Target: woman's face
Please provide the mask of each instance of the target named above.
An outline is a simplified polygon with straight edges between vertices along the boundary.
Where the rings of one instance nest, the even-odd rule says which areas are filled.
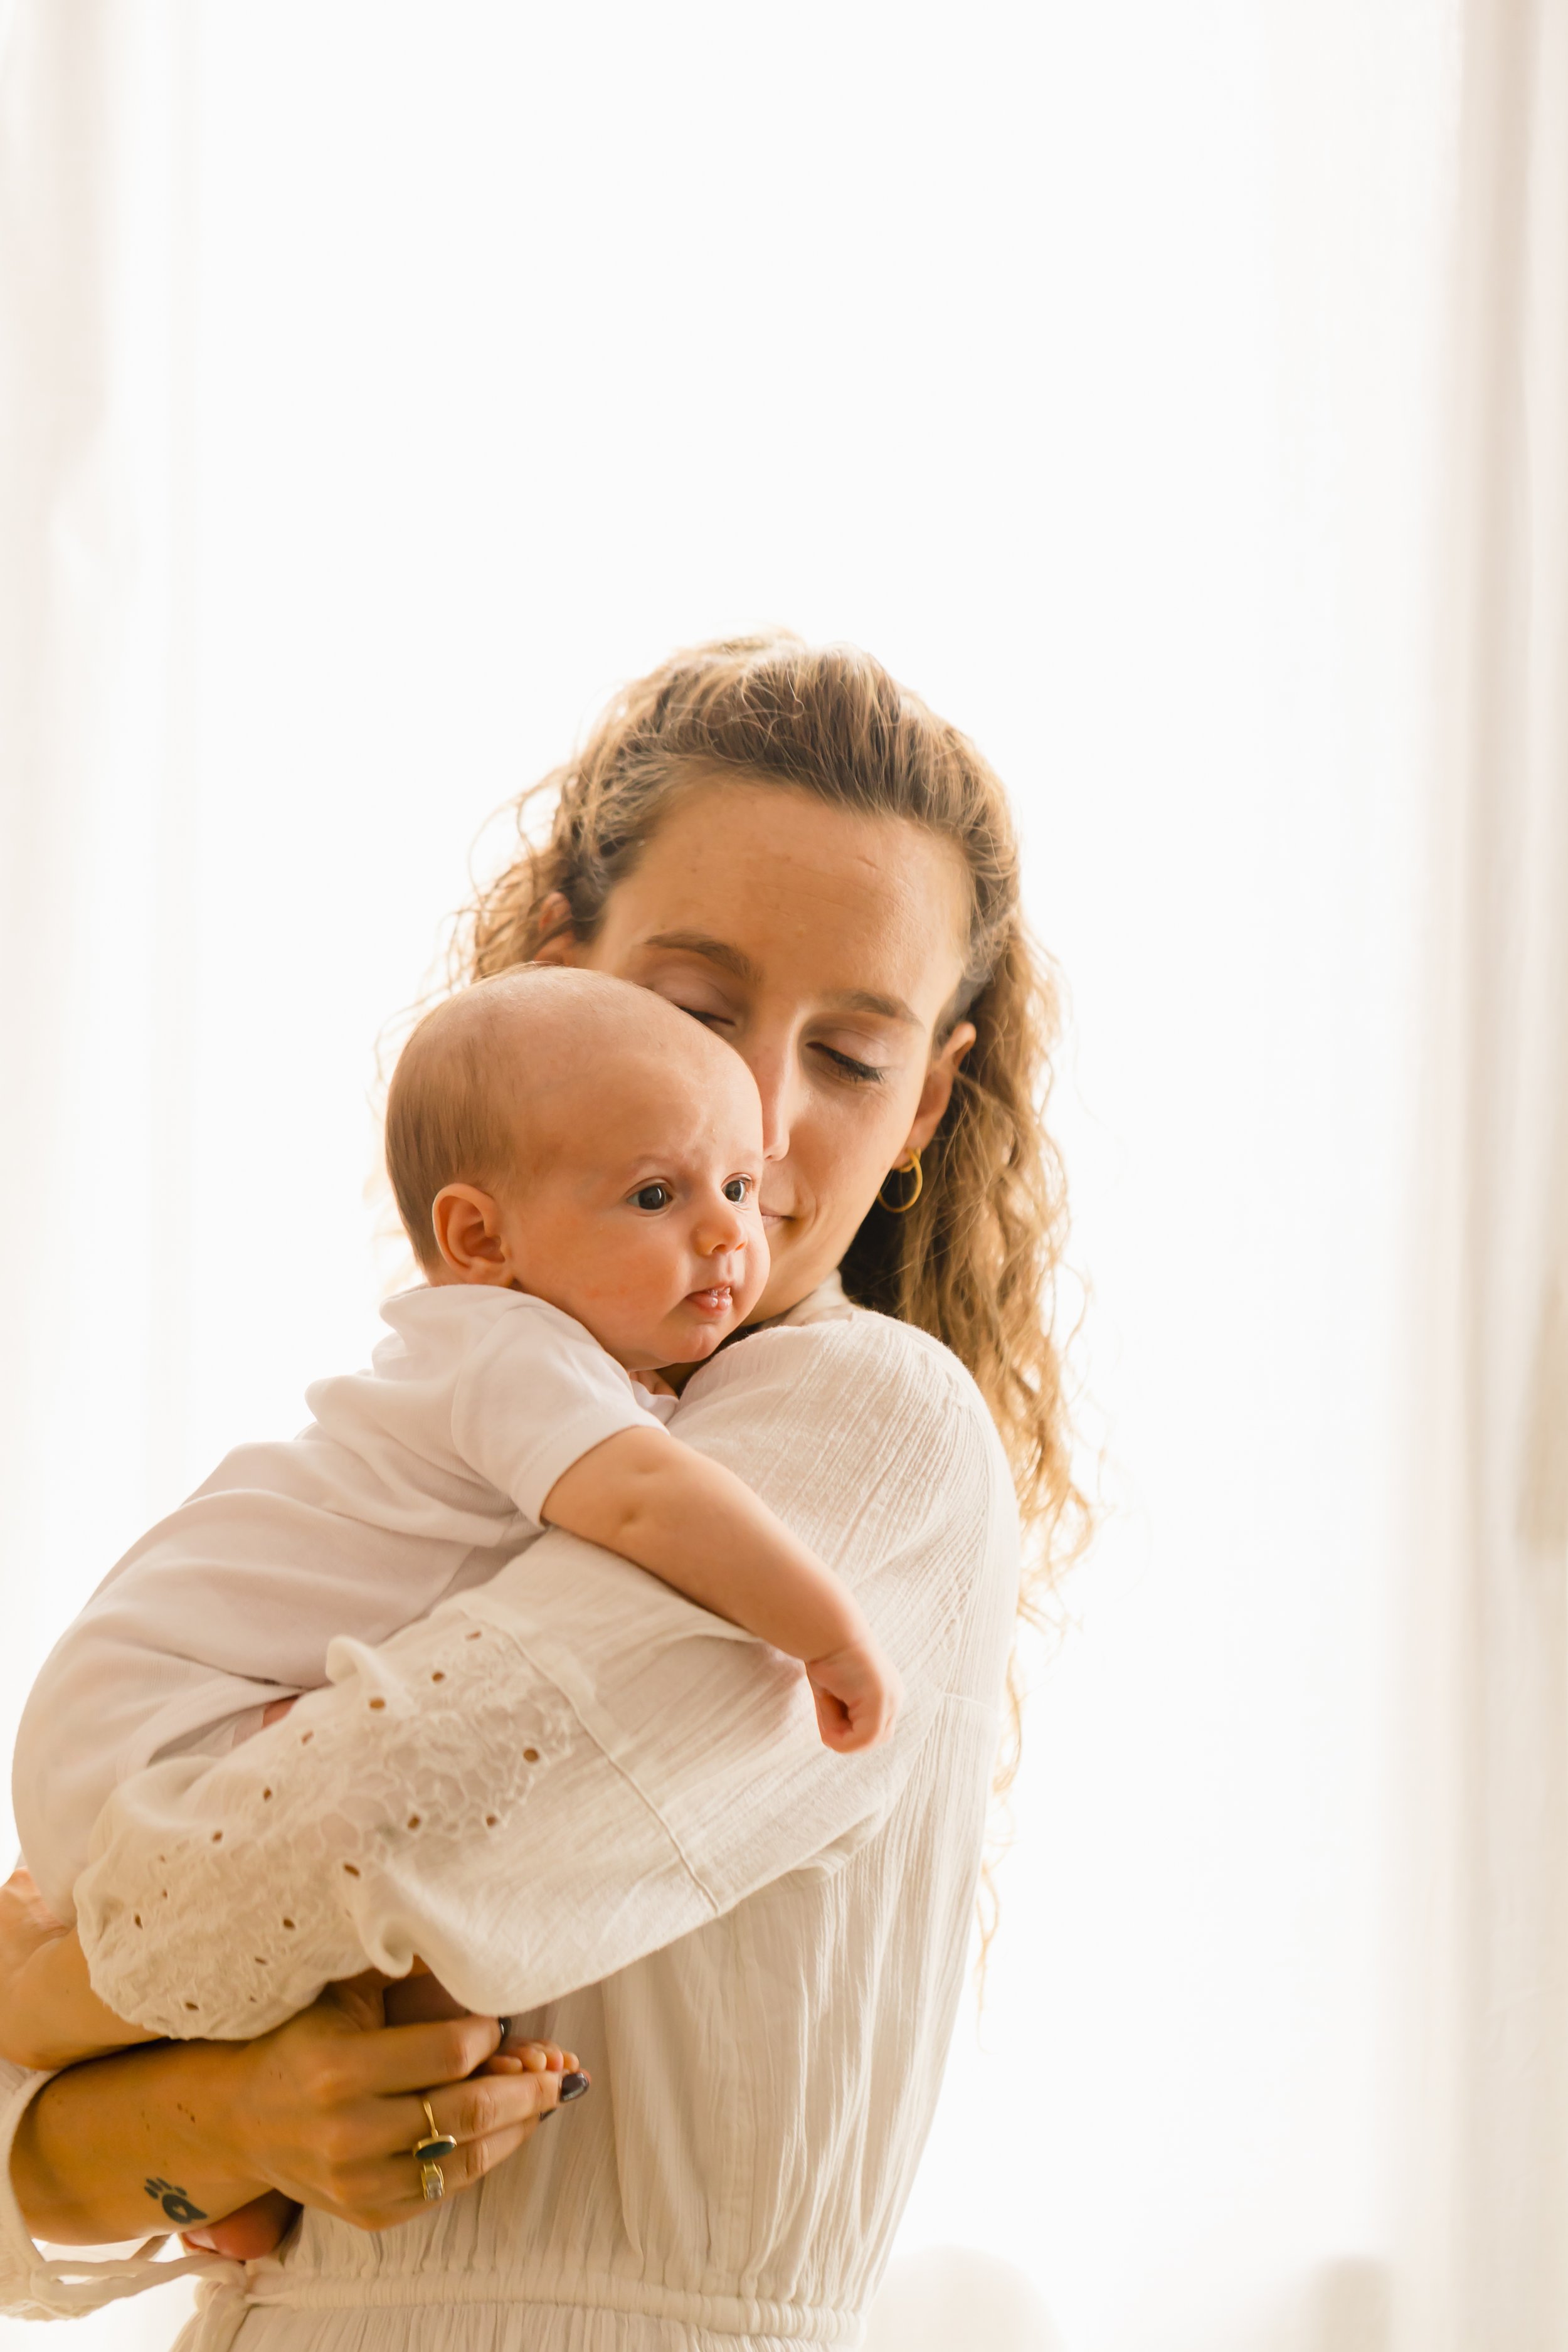
[[[766,1160],[761,1198],[773,1268],[752,1319],[786,1312],[835,1269],[891,1168],[930,1140],[947,1106],[956,1069],[975,1032],[961,1022],[936,1049],[933,1034],[962,978],[968,887],[959,850],[909,821],[844,811],[789,787],[722,778],[693,784],[672,803],[635,869],[610,893],[597,936],[585,943],[563,935],[541,957],[604,971],[654,989],[730,1042],[750,1066],[763,1098]],[[544,909],[545,927],[566,913],[560,898]]]

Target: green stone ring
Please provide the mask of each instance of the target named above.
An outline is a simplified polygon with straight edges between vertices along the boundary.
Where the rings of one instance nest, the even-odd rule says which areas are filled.
[[[428,2098],[421,2101],[429,2127],[428,2134],[415,2144],[412,2152],[419,2166],[422,2194],[426,2202],[438,2200],[445,2195],[445,2180],[440,2159],[455,2153],[458,2144],[455,2138],[439,2131]]]

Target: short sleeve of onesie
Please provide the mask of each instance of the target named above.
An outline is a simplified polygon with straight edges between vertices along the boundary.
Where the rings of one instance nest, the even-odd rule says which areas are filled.
[[[536,1524],[542,1524],[544,1501],[554,1484],[586,1452],[619,1432],[667,1420],[676,1400],[656,1398],[641,1388],[575,1318],[542,1301],[517,1294],[515,1311],[500,1316],[464,1364],[452,1398],[452,1436],[461,1456]]]

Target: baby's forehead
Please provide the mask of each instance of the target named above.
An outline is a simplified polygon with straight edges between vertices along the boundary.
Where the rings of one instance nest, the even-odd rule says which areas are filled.
[[[552,1022],[545,1035],[536,1027],[521,1027],[495,1057],[491,1085],[513,1114],[519,1132],[574,1160],[621,1161],[648,1153],[705,1158],[759,1148],[763,1116],[754,1080],[741,1057],[695,1022],[660,1003],[661,1023]]]

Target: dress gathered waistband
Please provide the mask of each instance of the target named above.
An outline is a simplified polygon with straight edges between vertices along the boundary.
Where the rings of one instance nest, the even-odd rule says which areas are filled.
[[[310,2311],[404,2308],[441,2305],[505,2304],[600,2309],[670,2321],[712,2334],[770,2337],[816,2344],[855,2344],[860,2335],[861,2316],[856,2311],[668,2288],[643,2280],[513,2269],[433,2269],[367,2277],[303,2273],[296,2269],[252,2280],[244,2301],[250,2309]]]

